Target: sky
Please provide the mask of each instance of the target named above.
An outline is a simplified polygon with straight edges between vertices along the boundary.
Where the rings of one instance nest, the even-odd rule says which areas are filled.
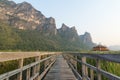
[[[70,27],[74,26],[76,27],[76,31],[77,29],[79,35],[83,34],[86,32],[92,33],[91,34],[93,41],[94,42],[98,44],[100,43],[107,46],[114,45],[120,45],[120,0],[12,0],[16,2],[16,3],[20,3],[24,1],[31,3],[33,6],[35,8],[40,11],[47,17],[54,17],[56,21],[57,28],[60,28],[63,22],[64,23]]]

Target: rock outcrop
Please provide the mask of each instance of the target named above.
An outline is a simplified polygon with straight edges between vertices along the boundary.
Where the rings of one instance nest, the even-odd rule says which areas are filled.
[[[35,29],[45,32],[47,32],[46,35],[52,34],[56,35],[57,33],[56,25],[55,23],[55,19],[51,17],[50,18],[46,18],[42,13],[34,8],[33,7],[32,5],[26,2],[21,3],[17,4],[11,1],[4,0],[0,0],[0,14],[1,12],[0,16],[0,20],[3,21],[8,24],[14,27],[19,29],[30,30],[35,30]]]
[[[71,27],[71,28],[64,24],[62,24],[62,26],[59,30],[58,28],[58,33],[62,36],[60,37],[64,37],[71,41],[74,41],[78,39],[78,34],[76,29],[74,28],[76,27]]]
[[[80,40],[85,44],[89,46],[93,46],[91,47],[95,46],[95,43],[93,43],[92,38],[90,34],[91,33],[86,32],[82,35],[80,35]]]

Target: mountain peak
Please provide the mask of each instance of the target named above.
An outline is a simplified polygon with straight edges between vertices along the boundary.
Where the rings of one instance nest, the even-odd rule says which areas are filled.
[[[71,27],[71,28],[65,24],[63,23],[61,28],[59,30],[63,32],[66,32],[64,31],[68,32],[72,32],[77,34],[77,30],[76,30],[75,26]]]
[[[48,23],[53,24],[55,24],[55,19],[53,17],[49,17],[48,19],[47,17]]]
[[[88,43],[93,41],[92,40],[90,33],[86,32],[84,34],[79,37],[82,38],[84,43]]]
[[[62,26],[67,26],[67,25],[63,23]]]
[[[22,9],[25,10],[29,11],[29,10],[33,8],[33,6],[29,3],[24,1],[24,2],[18,4],[17,6]]]
[[[77,31],[75,27],[74,25],[72,28],[71,26],[71,30],[78,32]]]
[[[88,32],[83,33],[86,35],[90,35],[90,33]]]
[[[19,4],[26,5],[33,6],[31,4],[25,1]]]
[[[63,37],[68,39],[68,40],[72,42],[78,40],[78,36],[77,31],[75,28],[76,27],[71,27],[71,28],[63,23],[61,28],[59,29],[58,30],[59,34]]]
[[[61,29],[63,31],[65,31],[69,29],[69,27],[63,23]]]
[[[83,43],[88,45],[89,46],[94,46],[95,45],[92,40],[91,34],[88,32],[86,32],[82,35],[80,35],[80,39]]]
[[[3,6],[3,3],[5,5],[14,7],[16,4],[16,3],[10,0],[0,0],[0,4],[1,2]]]

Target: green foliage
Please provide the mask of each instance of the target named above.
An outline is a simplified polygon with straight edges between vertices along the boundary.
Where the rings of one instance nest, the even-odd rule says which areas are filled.
[[[120,64],[119,63],[115,63],[106,61],[101,61],[102,64],[101,65],[102,69],[109,72],[118,76],[120,76]]]
[[[120,64],[119,63],[111,62],[103,60],[100,60],[101,68],[103,70],[111,73],[112,74],[119,76],[120,76]],[[112,54],[120,54],[120,51],[83,51],[79,53],[88,53],[101,54],[109,54],[107,53]],[[88,64],[95,66],[96,66],[96,59],[87,58],[87,60],[86,60]],[[81,71],[78,73],[82,74],[82,70],[81,72],[82,67],[80,63],[77,63],[78,71]],[[108,78],[103,75],[102,76],[102,80],[110,80]],[[94,75],[95,79],[93,80],[96,80],[97,76],[97,74],[94,70]],[[89,74],[87,75],[90,75],[90,71],[88,67],[88,72]],[[79,60],[81,60],[81,57],[78,57]]]
[[[101,69],[103,69],[103,70],[111,73],[115,75],[120,76],[120,64],[118,63],[110,62],[103,60],[100,61],[101,65]],[[96,66],[96,60],[94,59],[89,59],[88,57],[87,62],[87,63],[92,64],[90,65]],[[104,76],[102,74],[102,80],[110,80],[108,79]],[[95,75],[96,75],[96,74],[95,73]]]
[[[18,61],[14,60],[12,61],[0,62],[0,74],[1,74],[14,70],[18,68]],[[8,66],[9,66],[9,67],[8,68]]]
[[[14,32],[13,33],[12,28],[7,26],[7,25],[0,23],[0,49],[2,50],[6,49],[7,50],[15,48],[14,47],[20,40],[19,36]]]
[[[39,32],[41,31],[33,30],[21,30],[13,28],[12,27],[2,23],[0,23],[0,50],[10,50],[15,51],[13,50],[17,51],[15,50],[24,51],[78,51],[83,49],[87,49],[87,46],[85,45],[77,39],[78,40],[72,41],[70,41],[69,38],[65,37],[63,37],[60,35],[59,34],[55,35],[50,35],[46,36],[45,33]]]
[[[24,66],[29,64],[35,62],[35,58],[33,57],[29,58],[25,58],[23,64]]]

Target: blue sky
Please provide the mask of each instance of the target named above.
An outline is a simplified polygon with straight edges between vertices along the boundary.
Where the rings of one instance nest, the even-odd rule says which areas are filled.
[[[87,31],[88,32],[90,32],[92,36],[94,42],[97,43],[101,42],[102,44],[107,46],[112,45],[120,45],[120,0],[12,0],[18,3],[25,1],[31,3],[36,9],[40,11],[47,17],[51,17],[51,16],[55,18],[56,22],[57,28],[60,28],[62,23],[64,23],[70,27],[75,26],[79,34],[82,34]]]

